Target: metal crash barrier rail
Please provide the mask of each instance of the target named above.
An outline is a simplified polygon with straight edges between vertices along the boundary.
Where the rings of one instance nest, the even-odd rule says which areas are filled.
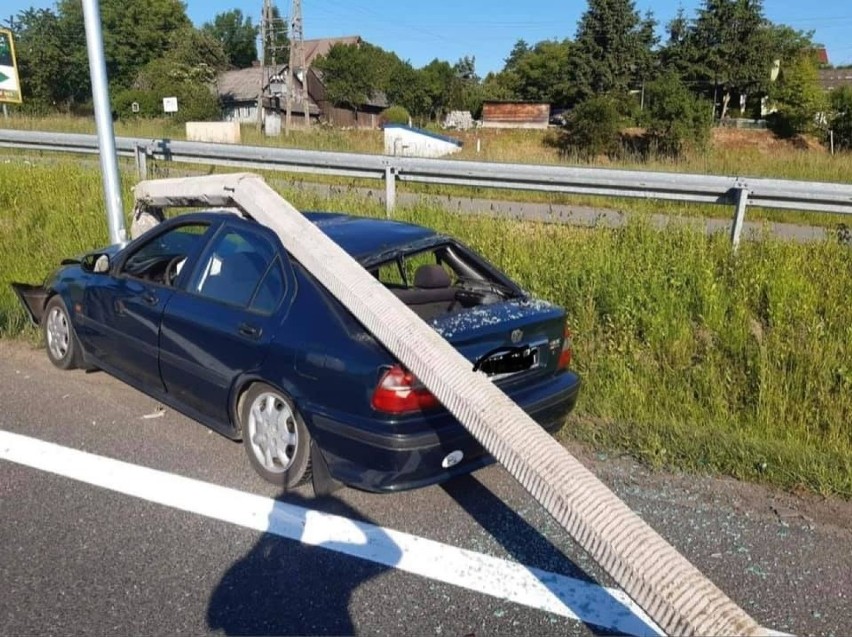
[[[116,138],[118,155],[135,157],[140,179],[147,179],[148,160],[227,166],[248,169],[331,175],[384,180],[386,205],[390,211],[396,203],[396,181],[462,186],[681,201],[696,203],[730,205],[734,207],[731,235],[734,246],[739,244],[747,207],[756,207],[852,215],[852,185],[831,183],[641,171],[521,164],[509,164],[301,150],[281,148],[134,138]],[[89,154],[98,154],[97,136],[0,129],[0,147]]]
[[[471,369],[471,363],[258,176],[247,174],[146,181],[136,186],[137,209],[177,207],[231,207],[275,231],[285,248],[393,354],[407,367],[508,471],[543,506],[667,634],[704,635],[745,635],[770,634],[691,564],[489,380]]]

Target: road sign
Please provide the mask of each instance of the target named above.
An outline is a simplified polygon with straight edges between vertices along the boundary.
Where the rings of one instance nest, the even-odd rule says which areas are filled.
[[[165,113],[174,113],[178,111],[178,102],[177,97],[167,97],[163,99],[163,109]]]
[[[21,103],[22,99],[20,81],[16,62],[13,38],[12,32],[5,30],[0,30],[0,102],[5,103]]]

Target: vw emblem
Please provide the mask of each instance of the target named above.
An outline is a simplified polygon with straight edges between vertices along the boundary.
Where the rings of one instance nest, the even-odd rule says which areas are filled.
[[[515,344],[519,343],[523,338],[523,330],[517,329],[512,331],[510,336],[511,338],[511,342]]]

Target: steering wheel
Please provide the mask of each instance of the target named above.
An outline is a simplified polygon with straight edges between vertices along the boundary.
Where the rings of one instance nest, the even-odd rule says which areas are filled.
[[[175,281],[179,273],[179,265],[187,258],[182,255],[179,255],[172,258],[167,265],[164,274],[164,283],[169,286],[174,286]]]

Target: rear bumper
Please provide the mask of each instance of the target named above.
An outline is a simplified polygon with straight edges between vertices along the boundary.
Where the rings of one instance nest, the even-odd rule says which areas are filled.
[[[495,461],[453,416],[443,410],[436,414],[392,426],[374,420],[355,424],[329,414],[309,413],[308,417],[315,438],[327,462],[330,474],[337,480],[350,486],[369,491],[398,491],[436,484],[490,464]],[[581,383],[579,377],[572,372],[565,372],[535,385],[510,394],[514,401],[547,431],[554,433],[562,427],[567,416],[575,406]],[[451,468],[441,466],[448,454],[460,451],[463,455],[462,461]]]

